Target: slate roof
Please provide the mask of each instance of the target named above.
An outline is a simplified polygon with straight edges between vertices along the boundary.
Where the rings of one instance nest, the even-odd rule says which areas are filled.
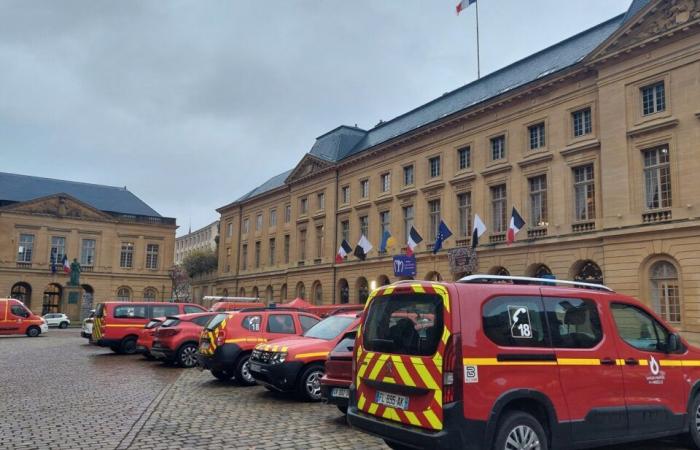
[[[155,217],[162,217],[157,212],[136,196],[125,188],[54,179],[0,172],[0,202],[22,202],[61,193],[67,194],[99,210],[113,213]]]
[[[264,183],[252,190],[235,201],[235,203],[243,201],[251,198],[279,187],[283,186],[286,179],[291,173],[293,169],[290,169],[269,179]]]
[[[342,125],[335,129],[318,137],[309,153],[313,155],[331,162],[336,162],[348,156],[357,145],[366,135],[367,131],[359,128]]]

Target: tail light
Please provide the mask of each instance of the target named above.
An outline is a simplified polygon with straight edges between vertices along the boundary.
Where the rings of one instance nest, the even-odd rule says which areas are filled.
[[[443,359],[443,405],[458,400],[461,392],[461,370],[459,343],[460,342],[459,335],[451,335],[447,342]]]
[[[170,337],[174,336],[180,332],[180,330],[178,329],[167,328],[165,329],[161,329],[157,332],[157,336],[160,337]]]
[[[225,333],[222,331],[221,331],[217,334],[216,339],[216,345],[218,346],[222,346],[225,342]]]

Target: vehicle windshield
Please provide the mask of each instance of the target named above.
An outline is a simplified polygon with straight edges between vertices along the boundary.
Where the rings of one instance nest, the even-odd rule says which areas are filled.
[[[173,318],[168,318],[162,323],[161,327],[171,327],[176,325],[179,323],[179,319]]]
[[[354,321],[354,317],[340,316],[331,316],[318,323],[309,329],[303,336],[327,340],[331,340],[335,338],[339,335]]]
[[[206,329],[211,330],[215,330],[218,325],[228,317],[228,314],[218,314],[214,316],[213,316],[206,326]]]
[[[441,297],[435,294],[411,294],[399,294],[377,297],[371,302],[363,328],[363,347],[370,351],[419,356],[429,356],[435,353],[443,332],[443,303]]]

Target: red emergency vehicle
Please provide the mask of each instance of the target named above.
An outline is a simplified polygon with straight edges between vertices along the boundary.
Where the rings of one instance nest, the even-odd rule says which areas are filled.
[[[322,400],[320,379],[324,374],[325,369],[324,364],[330,352],[347,333],[355,329],[359,323],[359,314],[355,312],[341,312],[328,317],[300,336],[277,339],[268,343],[257,345],[250,359],[250,372],[255,381],[274,390],[286,392],[295,392],[300,399],[311,401],[318,401]]]
[[[165,319],[165,317],[158,317],[150,320],[139,332],[137,340],[137,347],[136,352],[143,354],[145,358],[151,360],[155,359],[150,353],[153,342],[153,336],[157,328]]]
[[[155,330],[150,353],[157,359],[176,363],[185,368],[194,367],[197,363],[197,352],[200,336],[203,328],[216,313],[212,312],[201,312],[199,313],[186,314],[166,318]]]
[[[584,448],[688,433],[697,447],[700,442],[700,350],[687,344],[677,332],[643,303],[602,286],[584,283],[516,277],[473,275],[453,283],[415,281],[395,283],[372,292],[356,339],[348,421],[354,427],[381,437],[393,448],[539,449]]]
[[[211,371],[212,375],[221,380],[228,380],[235,376],[239,383],[245,385],[253,385],[255,381],[250,374],[249,367],[250,354],[256,345],[283,336],[300,335],[321,320],[315,315],[290,308],[253,308],[229,313],[220,313],[211,319],[202,332],[200,342],[198,357],[200,367]]]
[[[14,299],[0,299],[0,335],[6,335],[25,334],[30,337],[35,337],[48,331],[48,326],[45,320],[39,316],[31,312],[21,301]]]
[[[320,381],[322,398],[326,403],[336,405],[341,412],[346,413],[347,411],[350,387],[352,380],[352,358],[356,334],[355,330],[345,334],[331,352],[325,362],[325,372]]]
[[[152,318],[156,317],[206,311],[201,305],[181,303],[147,302],[106,302],[97,304],[90,343],[103,347],[108,347],[116,353],[131,354],[135,353],[137,349],[137,340],[142,329]]]

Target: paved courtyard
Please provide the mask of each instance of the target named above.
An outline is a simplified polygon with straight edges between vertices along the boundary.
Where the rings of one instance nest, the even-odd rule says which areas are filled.
[[[22,337],[0,337],[0,402],[0,449],[230,449],[386,449],[381,441],[347,427],[340,412],[332,406],[298,402],[287,396],[274,394],[261,387],[246,388],[217,381],[207,372],[179,369],[144,360],[139,356],[119,356],[87,344],[77,330],[52,330],[47,335],[34,339]],[[604,450],[678,450],[686,448],[676,443],[655,441],[639,445],[611,447]]]

